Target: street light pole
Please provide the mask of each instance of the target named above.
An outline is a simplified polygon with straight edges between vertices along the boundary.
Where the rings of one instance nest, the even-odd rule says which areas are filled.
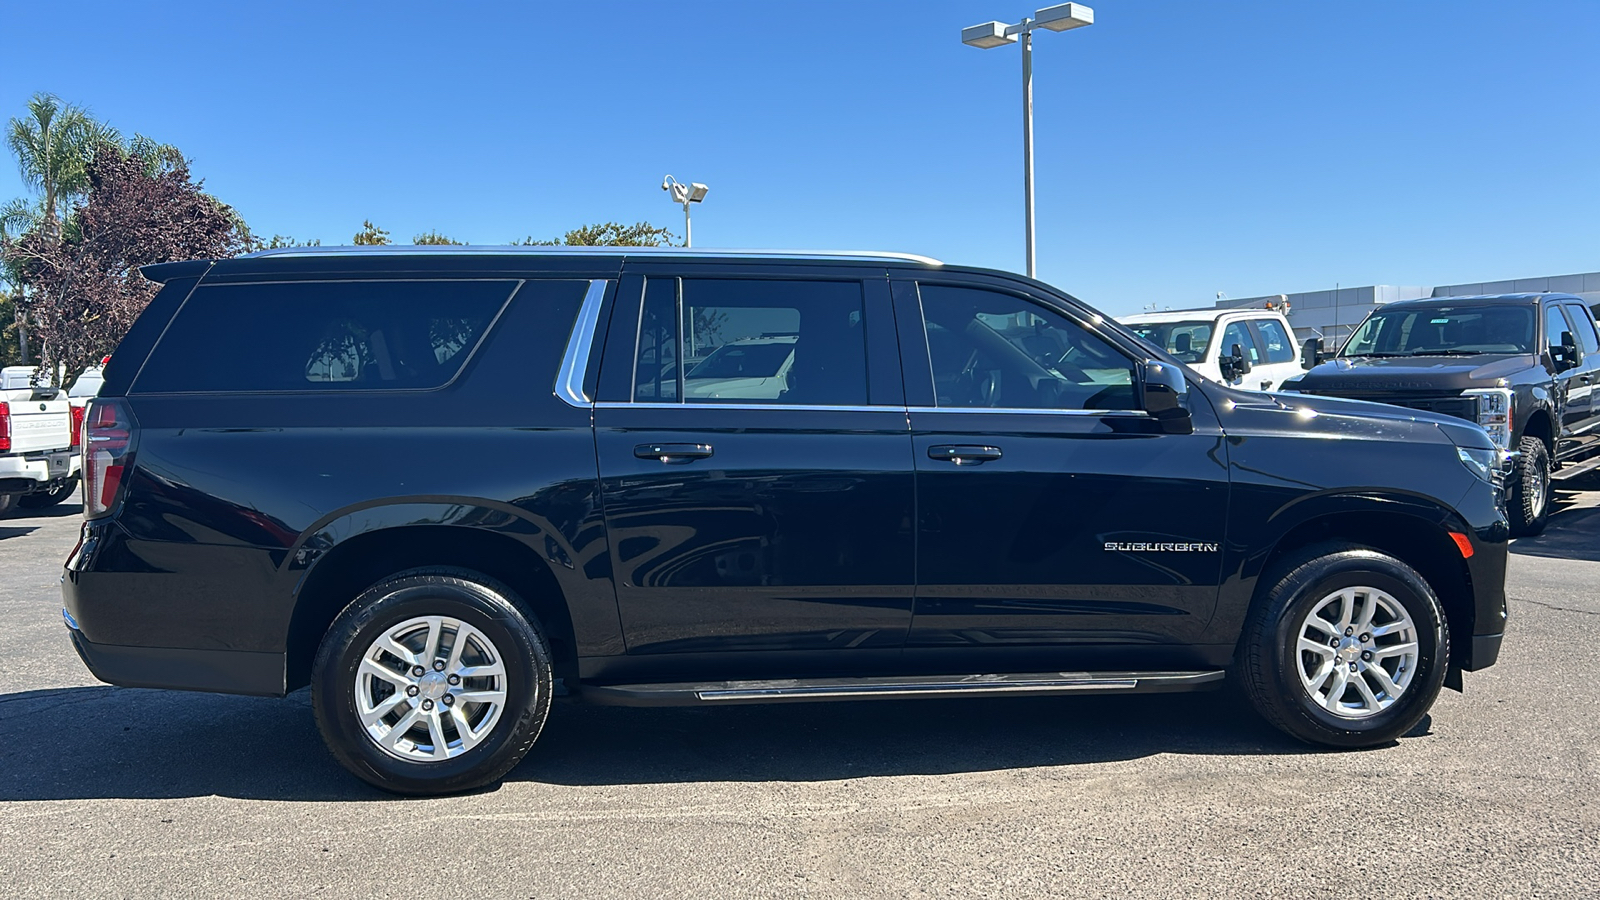
[[[685,248],[692,247],[691,203],[703,202],[708,190],[707,184],[695,182],[687,185],[677,182],[670,174],[665,177],[661,186],[663,190],[669,191],[674,202],[681,203],[685,217]]]
[[[1032,59],[1032,34],[1030,26],[1033,20],[1024,19],[1022,23],[1021,46],[1023,85],[1023,121],[1025,213],[1025,251],[1026,273],[1029,278],[1036,278],[1036,260],[1033,146]]]
[[[1040,28],[1058,32],[1093,24],[1093,10],[1078,3],[1066,3],[1037,10],[1033,18],[1026,18],[1014,25],[993,21],[963,29],[962,42],[984,50],[1021,41],[1023,84],[1023,144],[1025,219],[1025,256],[1026,272],[1029,277],[1036,277],[1036,254],[1033,151],[1032,39],[1034,30]]]

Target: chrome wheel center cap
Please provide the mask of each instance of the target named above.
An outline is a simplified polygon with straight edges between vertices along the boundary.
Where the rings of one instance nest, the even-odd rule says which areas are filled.
[[[1341,642],[1341,646],[1338,652],[1340,658],[1345,662],[1355,662],[1360,658],[1361,652],[1360,642],[1353,638],[1346,638]]]
[[[446,675],[441,672],[429,672],[418,681],[419,695],[422,699],[437,700],[444,696],[448,691],[449,686]]]

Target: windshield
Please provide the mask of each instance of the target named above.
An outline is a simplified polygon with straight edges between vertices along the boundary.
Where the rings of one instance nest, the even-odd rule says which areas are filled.
[[[790,341],[766,343],[736,343],[723,345],[691,369],[686,375],[686,379],[723,378],[763,378],[776,376],[794,349],[794,343]]]
[[[1532,305],[1474,306],[1435,306],[1375,311],[1355,332],[1339,353],[1340,357],[1437,355],[1510,354],[1533,352],[1535,329],[1535,309]]]
[[[1183,362],[1192,363],[1202,361],[1205,357],[1212,337],[1213,323],[1204,321],[1182,321],[1154,323],[1133,323],[1124,325],[1136,335],[1172,355]]]

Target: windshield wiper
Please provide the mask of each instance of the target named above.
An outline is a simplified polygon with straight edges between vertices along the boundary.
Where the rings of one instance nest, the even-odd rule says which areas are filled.
[[[1431,349],[1415,351],[1410,355],[1419,356],[1464,356],[1479,355],[1478,351],[1467,351],[1455,349]]]
[[[1410,354],[1397,353],[1372,352],[1368,353],[1355,353],[1341,354],[1339,358],[1388,358],[1405,356]]]

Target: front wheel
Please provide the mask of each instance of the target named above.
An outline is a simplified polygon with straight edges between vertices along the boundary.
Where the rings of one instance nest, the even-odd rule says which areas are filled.
[[[1353,545],[1322,545],[1278,568],[1276,580],[1251,616],[1242,647],[1242,682],[1255,708],[1274,726],[1303,741],[1341,748],[1369,747],[1390,742],[1412,729],[1428,711],[1442,687],[1449,656],[1448,632],[1443,611],[1432,589],[1412,568],[1391,556]]]
[[[1533,536],[1542,532],[1548,523],[1551,488],[1551,464],[1549,452],[1543,440],[1535,436],[1524,436],[1519,443],[1520,457],[1513,477],[1507,506],[1513,536]]]
[[[539,735],[549,712],[552,682],[551,654],[536,622],[507,587],[472,573],[422,570],[401,574],[369,589],[340,614],[321,643],[312,670],[312,703],[319,729],[333,756],[353,774],[382,789],[401,794],[427,795],[465,791],[499,780],[522,759]]]

